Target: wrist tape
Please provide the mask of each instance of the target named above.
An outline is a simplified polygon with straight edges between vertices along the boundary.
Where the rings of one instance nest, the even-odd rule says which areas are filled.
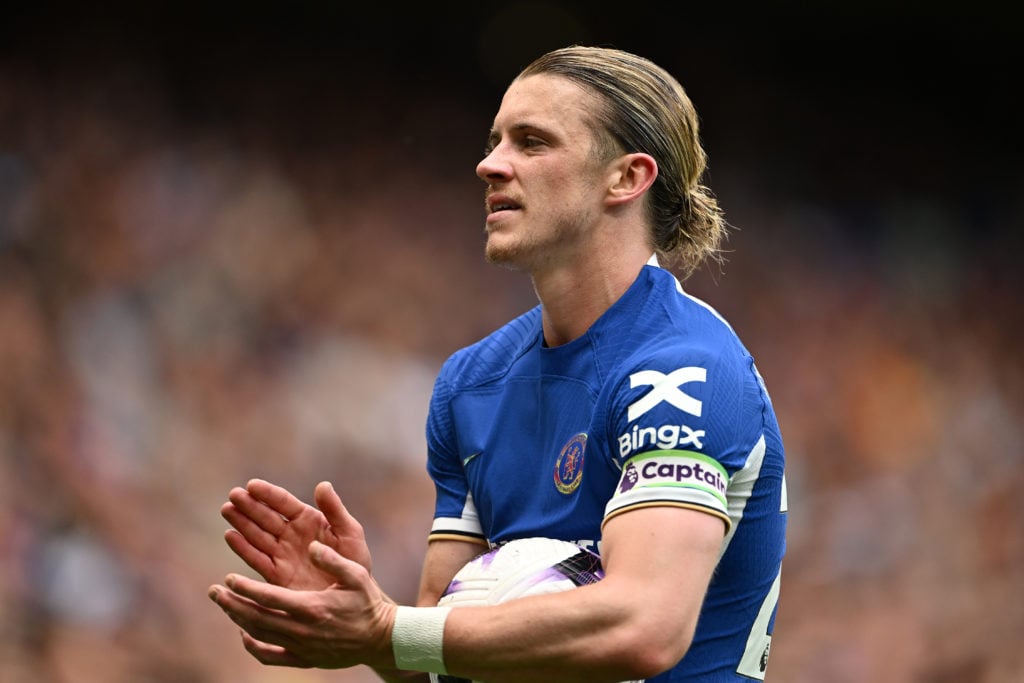
[[[419,671],[443,674],[447,673],[443,660],[443,645],[444,625],[451,607],[418,607],[399,606],[396,612],[392,635],[392,645],[396,666],[401,670]]]

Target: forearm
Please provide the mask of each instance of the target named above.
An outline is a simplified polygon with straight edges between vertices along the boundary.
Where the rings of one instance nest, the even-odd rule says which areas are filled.
[[[428,683],[429,679],[429,675],[423,672],[402,670],[395,667],[373,667],[373,671],[386,683]],[[385,595],[385,599],[392,604],[398,605],[389,596]]]
[[[474,543],[458,542],[434,542],[429,544],[416,605],[420,607],[432,607],[437,605],[438,599],[456,571],[472,557],[481,551],[480,546]],[[429,679],[428,673],[400,669],[396,667],[375,667],[374,671],[380,678],[388,683],[427,683]],[[390,602],[397,605],[389,596],[385,598]]]
[[[706,589],[721,548],[722,526],[720,520],[700,512],[654,506],[619,516],[606,525],[602,560],[606,577],[599,582],[559,593],[524,598],[489,607],[464,607],[451,610],[444,628],[444,660],[447,670],[457,676],[494,683],[546,680],[591,683],[646,679],[674,666],[690,648]]]
[[[544,680],[595,683],[645,678],[671,666],[685,650],[689,635],[673,623],[656,624],[659,610],[642,610],[637,607],[646,604],[642,597],[628,592],[618,594],[617,586],[610,584],[583,587],[558,594],[526,598],[494,607],[469,607],[452,609],[445,626],[444,657],[448,671],[458,676],[495,683]]]

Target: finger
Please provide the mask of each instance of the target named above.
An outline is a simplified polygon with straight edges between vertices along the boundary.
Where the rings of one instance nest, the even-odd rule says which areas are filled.
[[[227,521],[251,544],[265,553],[272,554],[278,538],[285,530],[287,524],[283,518],[246,494],[245,497],[238,496],[238,506],[233,502],[226,502],[221,509],[221,515]]]
[[[250,605],[244,605],[236,612],[255,618],[261,616],[253,613],[255,611],[268,611],[293,615],[305,615],[308,611],[305,598],[310,594],[305,591],[297,591],[256,580],[237,574],[228,574],[225,583],[232,596],[218,596],[226,603],[234,607],[239,597],[245,599]],[[262,622],[270,625],[273,619],[266,619]],[[215,600],[223,607],[221,600]]]
[[[250,495],[286,519],[291,519],[298,516],[306,509],[307,505],[284,488],[260,479],[253,479],[248,482],[246,488]]]
[[[229,502],[222,506],[221,513],[234,527],[239,528],[239,524],[253,524],[260,529],[276,538],[283,534],[287,525],[287,521],[282,513],[270,507],[245,489],[235,488],[229,494]]]
[[[263,665],[286,666],[301,668],[311,668],[312,665],[306,662],[285,648],[260,641],[254,638],[243,630],[241,634],[244,648]]]
[[[293,646],[297,641],[296,630],[298,626],[287,613],[272,609],[268,609],[226,586],[215,585],[209,588],[208,595],[225,613],[231,620],[246,632],[259,641],[283,647]]]
[[[233,529],[229,529],[224,533],[224,538],[228,546],[250,567],[268,580],[276,568],[270,555],[251,544],[244,535]]]

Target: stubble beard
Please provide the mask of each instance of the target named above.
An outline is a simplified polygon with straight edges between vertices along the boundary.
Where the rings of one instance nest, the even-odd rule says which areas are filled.
[[[487,237],[484,250],[484,256],[487,263],[505,268],[517,272],[526,270],[521,263],[523,259],[522,253],[524,250],[521,244],[506,245],[504,246],[496,245],[490,234]]]
[[[487,262],[514,271],[534,273],[545,269],[555,264],[559,257],[559,252],[577,243],[587,224],[585,217],[578,216],[571,220],[561,221],[543,235],[538,235],[534,232],[523,235],[516,235],[517,239],[505,240],[504,244],[497,243],[493,234],[488,233],[485,248],[485,258]]]

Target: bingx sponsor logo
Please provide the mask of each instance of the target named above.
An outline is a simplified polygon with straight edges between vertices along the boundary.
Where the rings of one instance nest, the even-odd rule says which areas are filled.
[[[643,370],[630,375],[630,387],[651,386],[650,390],[628,407],[627,419],[631,422],[640,417],[661,403],[666,402],[684,412],[699,417],[702,413],[702,402],[682,391],[680,386],[693,382],[707,382],[707,372],[705,368],[691,366],[677,369],[667,374],[654,370]]]
[[[625,458],[631,453],[652,446],[662,450],[689,449],[702,449],[706,430],[695,430],[686,425],[665,424],[659,427],[642,427],[634,424],[631,430],[619,435],[618,440],[620,457]]]

